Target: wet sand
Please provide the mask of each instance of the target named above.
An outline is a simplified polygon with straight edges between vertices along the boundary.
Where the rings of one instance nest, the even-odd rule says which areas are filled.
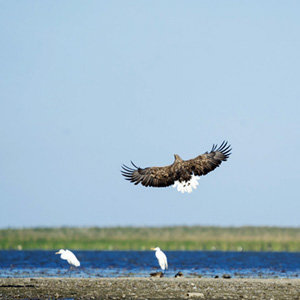
[[[220,278],[216,279],[204,278],[137,278],[128,278],[0,278],[0,299],[46,299],[69,298],[80,299],[269,299],[300,299],[300,279],[226,279]]]

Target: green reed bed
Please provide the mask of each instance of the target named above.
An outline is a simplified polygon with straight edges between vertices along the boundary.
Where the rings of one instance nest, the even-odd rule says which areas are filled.
[[[221,227],[199,226],[177,226],[173,227],[122,227],[102,228],[98,227],[82,228],[69,227],[51,228],[0,229],[0,249],[39,249],[52,250],[62,248],[89,250],[147,250],[151,247],[158,246],[165,250],[210,250],[233,251],[300,251],[300,228],[260,227]]]

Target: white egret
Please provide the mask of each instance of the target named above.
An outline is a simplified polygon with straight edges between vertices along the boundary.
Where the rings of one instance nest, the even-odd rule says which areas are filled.
[[[167,258],[164,252],[158,247],[154,248],[152,248],[150,249],[155,251],[155,255],[162,270],[168,269],[168,265]]]
[[[66,260],[72,266],[79,267],[80,265],[80,263],[76,256],[75,257],[74,253],[69,250],[60,249],[59,251],[54,254],[60,254],[60,258]]]

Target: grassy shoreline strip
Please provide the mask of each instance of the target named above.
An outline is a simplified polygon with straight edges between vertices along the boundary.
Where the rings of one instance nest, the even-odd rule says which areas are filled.
[[[71,227],[49,228],[0,229],[0,249],[35,249],[52,250],[60,248],[65,248],[87,250],[147,250],[151,247],[158,245],[165,250],[210,250],[233,251],[300,251],[300,228],[260,227],[237,227],[185,226],[177,226],[173,227],[120,227],[102,228],[98,227],[82,228]]]

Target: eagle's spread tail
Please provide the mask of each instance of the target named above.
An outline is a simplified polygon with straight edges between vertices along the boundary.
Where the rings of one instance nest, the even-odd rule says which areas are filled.
[[[190,193],[194,190],[192,189],[196,189],[199,184],[198,181],[200,177],[198,176],[192,175],[191,179],[189,181],[185,181],[179,182],[181,181],[175,181],[173,187],[178,189],[176,190],[182,193],[184,193],[186,192]]]

